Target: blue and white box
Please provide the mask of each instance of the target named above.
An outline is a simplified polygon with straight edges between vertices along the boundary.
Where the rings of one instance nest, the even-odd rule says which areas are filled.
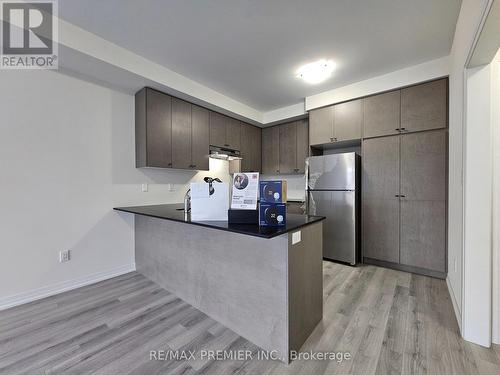
[[[287,187],[286,180],[275,180],[273,181],[260,181],[260,202],[267,203],[287,203]]]
[[[259,222],[260,226],[265,227],[278,227],[286,225],[286,203],[266,203],[260,202],[259,218]]]

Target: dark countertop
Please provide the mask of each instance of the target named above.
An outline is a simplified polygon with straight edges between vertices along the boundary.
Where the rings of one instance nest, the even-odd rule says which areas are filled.
[[[163,204],[161,205],[153,205],[126,207],[120,207],[114,208],[114,210],[141,215],[195,225],[247,235],[270,239],[311,224],[324,220],[326,218],[319,216],[300,215],[292,214],[287,214],[286,222],[286,226],[280,227],[260,227],[259,225],[243,224],[230,224],[226,221],[191,221],[189,213],[185,218],[182,204]],[[183,210],[178,210],[180,208]]]

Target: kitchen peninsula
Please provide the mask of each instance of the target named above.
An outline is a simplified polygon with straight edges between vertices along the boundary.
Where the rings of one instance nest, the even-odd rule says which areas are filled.
[[[321,320],[323,311],[322,298],[322,217],[288,214],[286,226],[273,228],[251,225],[229,224],[225,221],[193,222],[179,205],[154,205],[114,208],[119,211],[135,214],[135,239],[137,271],[255,344],[266,350],[275,351],[284,362],[288,362],[290,350],[298,350]]]

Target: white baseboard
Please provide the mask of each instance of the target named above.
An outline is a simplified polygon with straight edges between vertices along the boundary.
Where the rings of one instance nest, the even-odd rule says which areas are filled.
[[[449,278],[450,277],[446,277],[446,282],[449,294],[450,295],[454,311],[457,321],[461,333],[463,336],[462,329],[462,319],[460,310],[453,290],[450,283]]]
[[[67,291],[92,284],[131,272],[135,271],[136,269],[135,263],[132,263],[105,271],[89,275],[75,279],[53,284],[48,286],[10,296],[4,298],[0,298],[0,311],[12,307],[24,304],[47,297],[52,296]]]

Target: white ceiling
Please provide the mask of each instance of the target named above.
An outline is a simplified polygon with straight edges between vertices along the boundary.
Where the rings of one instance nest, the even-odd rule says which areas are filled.
[[[261,0],[213,0],[209,1],[181,0],[59,0],[59,16],[69,22],[243,103],[263,112],[297,103],[308,96],[449,54],[461,0]],[[333,59],[338,65],[333,77],[323,84],[309,85],[296,78],[293,73],[300,65],[321,58]]]

